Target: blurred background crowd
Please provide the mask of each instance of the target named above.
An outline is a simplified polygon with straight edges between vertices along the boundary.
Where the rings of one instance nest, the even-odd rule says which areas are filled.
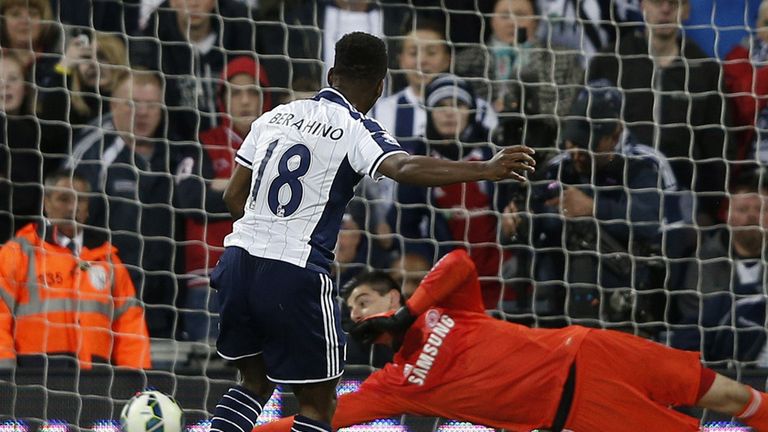
[[[363,181],[343,220],[332,277],[340,287],[364,270],[388,270],[408,297],[432,264],[450,249],[467,248],[480,273],[486,309],[503,319],[551,328],[572,323],[625,330],[681,348],[701,350],[706,362],[768,366],[765,253],[768,183],[763,181],[768,149],[768,3],[757,0],[333,0],[316,1],[232,0],[0,0],[0,245],[0,365],[22,365],[22,357],[75,353],[81,365],[101,361],[139,368],[188,361],[198,348],[207,354],[217,334],[216,298],[208,279],[233,223],[221,199],[238,149],[255,118],[279,104],[311,96],[325,85],[335,42],[350,31],[366,31],[385,39],[391,61],[384,94],[369,115],[383,124],[408,152],[440,158],[484,160],[500,146],[523,144],[536,148],[537,172],[527,184],[481,182],[436,188],[397,186],[391,181]],[[349,362],[378,365],[381,352],[352,345]],[[101,331],[79,331],[81,316]],[[189,359],[179,358],[179,343],[187,343]],[[39,318],[64,324],[49,331]],[[172,358],[162,354],[169,342],[175,344]],[[145,352],[136,360],[120,352]]]

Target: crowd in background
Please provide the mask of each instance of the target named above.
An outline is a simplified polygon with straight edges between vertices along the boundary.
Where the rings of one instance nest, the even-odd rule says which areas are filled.
[[[363,179],[344,217],[332,276],[340,287],[365,269],[391,270],[407,298],[433,263],[452,248],[466,248],[480,271],[485,307],[503,318],[548,328],[573,323],[622,329],[685,349],[702,350],[705,361],[739,361],[768,366],[765,253],[768,186],[763,180],[768,151],[768,1],[715,1],[706,6],[687,0],[332,0],[316,1],[164,0],[89,1],[79,0],[0,0],[0,244],[15,244],[21,230],[40,231],[40,241],[52,241],[82,261],[75,231],[49,240],[51,193],[45,178],[61,179],[62,172],[88,183],[76,192],[89,206],[76,222],[106,237],[129,275],[124,281],[141,301],[150,338],[212,342],[216,335],[216,298],[207,281],[233,223],[221,199],[238,149],[255,118],[279,104],[311,96],[325,85],[335,42],[349,31],[365,31],[381,37],[389,44],[390,69],[384,94],[368,115],[378,120],[410,153],[450,159],[485,160],[499,147],[523,143],[537,149],[537,173],[528,184],[479,182],[435,188],[396,186],[392,181]],[[23,284],[0,270],[0,332],[16,337],[25,328],[14,323],[14,304],[27,301],[18,290]],[[349,361],[367,364],[375,357],[368,347],[352,347]]]

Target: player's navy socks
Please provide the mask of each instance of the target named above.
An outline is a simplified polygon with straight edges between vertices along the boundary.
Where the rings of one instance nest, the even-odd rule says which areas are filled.
[[[294,419],[293,425],[291,429],[292,432],[322,432],[324,431],[331,432],[331,428],[330,424],[325,423],[315,420],[309,418],[301,415],[296,415]]]
[[[223,396],[216,407],[211,422],[210,431],[215,432],[251,432],[261,412],[266,401],[262,400],[245,388],[241,386],[236,386],[229,389]]]

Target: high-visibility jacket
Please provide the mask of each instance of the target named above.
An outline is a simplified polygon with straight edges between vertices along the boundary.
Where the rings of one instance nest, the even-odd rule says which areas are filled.
[[[70,249],[41,238],[36,224],[29,224],[17,232],[17,237],[0,247],[0,362],[13,363],[17,356],[62,353],[76,355],[82,368],[91,368],[94,360],[109,361],[115,365],[139,368],[151,367],[149,338],[143,308],[137,299],[135,289],[127,270],[117,256],[117,249],[107,242],[93,248],[83,246],[78,258]]]

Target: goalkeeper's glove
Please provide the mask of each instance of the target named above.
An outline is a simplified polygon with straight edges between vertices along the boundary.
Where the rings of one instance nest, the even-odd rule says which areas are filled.
[[[392,346],[393,342],[405,333],[417,317],[414,317],[405,305],[395,312],[391,311],[384,313],[372,315],[359,322],[351,329],[350,333],[353,338],[365,344],[382,344]]]

